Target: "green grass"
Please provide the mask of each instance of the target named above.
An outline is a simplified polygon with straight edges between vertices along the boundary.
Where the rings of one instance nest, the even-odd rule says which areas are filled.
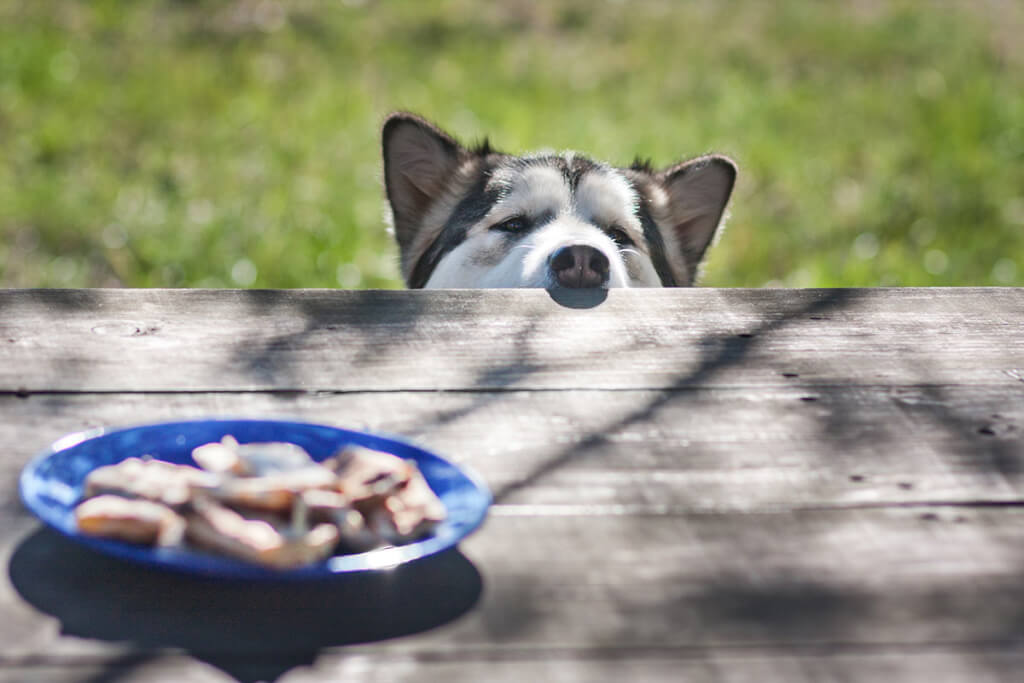
[[[703,283],[716,286],[1024,285],[1024,40],[1024,10],[1016,3],[642,1],[505,2],[268,2],[10,0],[0,4],[0,286],[137,286],[398,287],[395,251],[384,229],[378,139],[380,122],[391,109],[415,110],[469,141],[487,135],[501,149],[574,148],[621,165],[641,154],[662,165],[711,150],[731,154],[742,168],[728,229],[712,253]]]

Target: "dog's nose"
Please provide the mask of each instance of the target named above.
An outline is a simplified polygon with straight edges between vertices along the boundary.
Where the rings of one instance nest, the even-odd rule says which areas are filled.
[[[609,278],[609,261],[606,255],[596,248],[585,245],[574,245],[559,248],[551,255],[550,268],[558,284],[567,288],[594,288],[606,285]]]

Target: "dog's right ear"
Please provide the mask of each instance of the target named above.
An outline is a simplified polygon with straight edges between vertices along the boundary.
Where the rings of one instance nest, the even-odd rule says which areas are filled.
[[[406,113],[393,113],[385,122],[382,133],[382,143],[386,192],[393,214],[393,222],[396,239],[402,251],[409,247],[424,215],[433,201],[440,195],[448,180],[457,168],[464,150],[453,138],[420,117]]]

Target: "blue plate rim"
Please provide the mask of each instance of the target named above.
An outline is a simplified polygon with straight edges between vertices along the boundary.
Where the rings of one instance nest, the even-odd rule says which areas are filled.
[[[470,466],[455,463],[433,451],[399,436],[286,417],[260,417],[225,415],[208,416],[116,426],[102,426],[71,432],[60,437],[28,461],[19,475],[19,495],[26,508],[46,526],[77,543],[113,557],[138,565],[180,573],[222,579],[303,580],[337,577],[364,572],[391,569],[450,549],[482,526],[493,503],[493,495],[482,477]],[[333,556],[324,562],[292,570],[278,570],[198,551],[184,550],[164,551],[113,540],[85,536],[63,526],[33,504],[41,485],[33,482],[33,477],[40,466],[56,455],[98,438],[140,430],[217,423],[241,423],[325,430],[341,435],[350,435],[405,449],[436,461],[465,479],[480,501],[474,508],[474,515],[455,535],[447,537],[430,536],[419,541],[399,546],[391,546],[360,553]],[[124,458],[143,453],[125,453]]]

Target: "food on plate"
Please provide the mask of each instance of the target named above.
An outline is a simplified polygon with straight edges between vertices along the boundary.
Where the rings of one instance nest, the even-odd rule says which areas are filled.
[[[180,543],[184,535],[186,523],[184,518],[165,505],[147,500],[127,498],[110,494],[105,494],[88,499],[76,507],[75,514],[77,524],[82,533],[149,545],[170,546]]]
[[[239,444],[231,435],[225,435],[221,441],[208,443],[193,449],[191,454],[193,459],[199,467],[210,472],[241,475],[246,474],[246,466],[239,453]]]
[[[340,492],[313,489],[301,493],[301,506],[296,510],[303,511],[314,521],[325,521],[336,525],[340,534],[339,543],[342,549],[348,552],[362,552],[378,546],[382,543],[382,538],[370,529],[363,514],[353,507],[348,498]]]
[[[316,464],[303,448],[295,444],[284,442],[263,442],[240,444],[232,435],[227,435],[220,441],[203,445],[193,450],[192,457],[200,467],[208,471],[234,474],[246,476],[255,476],[293,470]]]
[[[315,464],[302,467],[294,470],[256,476],[229,477],[214,490],[214,495],[225,503],[262,510],[285,512],[289,510],[295,505],[297,497],[305,491],[337,489],[338,476],[326,468]]]
[[[384,453],[361,447],[351,446],[324,462],[324,466],[335,470],[345,484],[343,491],[350,498],[353,506],[362,513],[375,533],[393,543],[408,542],[424,534],[445,518],[444,505],[431,490],[414,464]]]
[[[149,458],[130,457],[116,464],[100,467],[89,473],[85,482],[85,496],[90,498],[100,494],[107,493],[156,501],[172,506],[180,506],[190,498],[192,490],[199,488],[209,488],[219,484],[221,479],[214,474],[189,466],[175,464]]]
[[[397,493],[386,498],[380,509],[371,513],[373,522],[377,524],[377,531],[394,543],[402,543],[411,541],[427,533],[446,518],[445,506],[430,488],[417,469]]]
[[[267,518],[248,518],[233,509],[200,495],[192,502],[191,512],[187,514],[186,537],[198,547],[247,561],[278,569],[292,569],[323,560],[332,553],[339,540],[338,527],[328,523],[321,523],[307,529],[293,530],[284,523],[277,523]]]
[[[74,511],[81,533],[137,543],[163,546],[183,544],[276,569],[290,569],[318,562],[337,552],[360,552],[384,545],[408,543],[429,534],[447,516],[444,504],[430,488],[416,464],[393,455],[350,444],[319,464],[303,448],[291,443],[240,443],[230,435],[220,441],[204,444],[191,452],[198,467],[168,463],[150,458],[132,458],[94,470],[86,477],[84,499]]]

